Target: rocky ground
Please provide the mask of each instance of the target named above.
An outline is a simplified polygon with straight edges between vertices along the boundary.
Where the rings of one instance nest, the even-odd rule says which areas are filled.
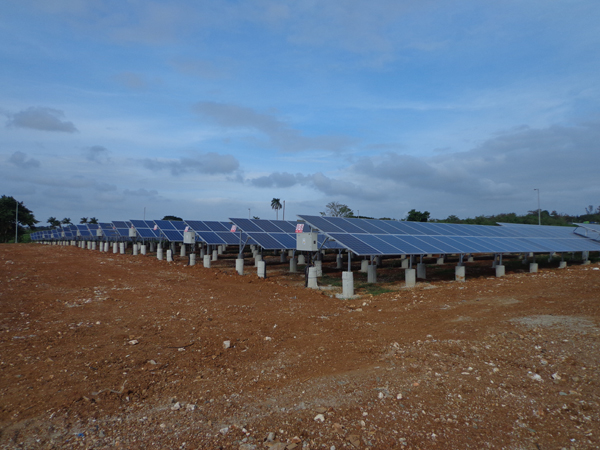
[[[453,266],[428,266],[428,282],[419,282],[415,288],[404,289],[398,261],[384,260],[376,286],[363,283],[363,274],[355,274],[358,298],[338,300],[340,274],[332,260],[324,263],[323,291],[305,290],[303,274],[288,274],[287,264],[277,265],[278,257],[268,257],[268,279],[258,279],[248,258],[245,276],[235,274],[233,254],[224,256],[208,270],[200,265],[189,267],[183,259],[170,263],[148,256],[123,255],[66,247],[23,244],[0,246],[0,447],[5,448],[39,448],[290,449],[591,449],[600,447],[600,265],[570,262],[567,269],[558,270],[558,260],[544,265],[538,274],[527,274],[518,260],[506,260],[507,277],[495,278],[490,258],[467,263],[467,283],[453,282]]]

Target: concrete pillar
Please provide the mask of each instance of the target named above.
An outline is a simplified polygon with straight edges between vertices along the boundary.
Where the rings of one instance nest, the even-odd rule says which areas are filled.
[[[205,254],[206,256],[205,248],[202,246],[200,250],[200,258],[204,259]]]
[[[296,273],[297,271],[297,262],[296,258],[292,257],[289,261],[290,265],[290,272],[292,273]]]
[[[495,267],[496,275],[496,277],[500,277],[505,276],[505,267],[506,266],[497,264]]]
[[[134,245],[132,251],[132,253],[134,256],[138,255],[138,246],[136,245]]]
[[[286,253],[282,251],[280,255],[280,262],[283,263],[287,262],[287,258]]]
[[[299,256],[298,254],[298,259],[297,264],[302,265],[306,264],[305,260],[305,256],[304,254],[300,254]]]
[[[114,254],[118,253],[118,245],[117,243],[113,243],[113,252]]]
[[[167,262],[172,262],[173,260],[173,253],[172,249],[168,249],[166,253],[166,258]]]
[[[244,273],[244,259],[242,258],[237,258],[236,261],[236,270],[239,275],[243,275]]]
[[[288,256],[289,258],[293,258],[294,256],[294,250],[290,249],[289,251],[288,249]]]
[[[377,276],[376,272],[377,266],[376,264],[370,264],[368,265],[367,274],[367,282],[370,283],[376,283],[377,281]]]
[[[162,247],[158,246],[156,254],[157,254],[157,259],[159,260],[163,260],[163,251]]]
[[[455,269],[455,281],[461,282],[465,282],[466,278],[465,275],[466,269],[465,271],[465,266],[456,266]]]
[[[150,251],[151,253],[155,252],[155,244],[154,242],[150,242]]]
[[[189,264],[190,266],[194,266],[196,263],[196,254],[194,253],[190,253],[189,258]]]
[[[354,294],[353,272],[344,271],[342,274],[342,298],[351,298]]]
[[[183,257],[187,256],[186,255],[186,248],[185,244],[181,244],[180,252],[180,256]]]
[[[438,257],[436,261],[436,264],[439,265],[443,265],[444,263],[444,257],[442,256],[443,257]]]
[[[317,271],[316,267],[309,267],[308,274],[308,282],[307,287],[309,288],[316,289],[318,288],[317,279]]]
[[[336,269],[342,269],[343,267],[343,259],[342,255],[338,253],[338,254],[336,257]]]
[[[223,253],[223,246],[221,245],[220,244],[217,248],[217,253],[218,255],[222,255]]]
[[[142,244],[140,249],[140,253],[143,255],[146,255],[147,253],[147,246],[146,244]]]
[[[106,243],[105,241],[104,250],[105,252],[109,252],[110,247],[110,243],[107,241]]]
[[[91,248],[92,250],[96,250],[97,248],[97,243],[94,241],[92,241],[92,245]]]
[[[404,269],[408,269],[409,267],[409,259],[407,258],[405,258],[401,260],[401,267]]]
[[[406,287],[414,287],[416,284],[416,273],[415,269],[406,269],[405,272],[405,283]]]
[[[592,262],[588,259],[582,261],[582,265],[588,265]]]
[[[474,258],[473,256],[469,256],[467,260],[467,262],[474,262]]]
[[[560,261],[559,266],[559,267],[557,268],[562,269],[567,267],[567,262],[565,261]]]
[[[203,260],[203,264],[205,268],[210,268],[211,266],[211,259],[210,255],[204,255]]]
[[[125,244],[123,241],[121,244],[120,242],[119,248],[120,254],[125,254]]]
[[[529,266],[529,272],[532,273],[537,273],[538,271],[538,263],[530,263]]]
[[[380,255],[376,256],[375,261],[377,265],[377,266],[382,267],[382,257],[383,256]]]
[[[369,261],[370,260],[364,259],[362,260],[361,261],[361,265],[360,272],[363,273],[367,273],[368,269]]]
[[[314,266],[316,269],[316,276],[318,277],[322,277],[323,274],[322,269],[322,261],[320,260],[318,260],[314,262]]]
[[[172,254],[174,254],[176,251],[176,244],[175,242],[171,242],[170,245],[170,249]]]
[[[418,263],[420,264],[417,264],[417,270],[416,274],[417,278],[422,279],[426,279],[426,265],[422,263]]]
[[[213,250],[212,255],[212,261],[217,261],[218,259],[218,250]]]
[[[258,267],[258,264],[261,260],[262,262],[262,255],[258,254],[257,254],[254,259],[255,259],[255,267]]]
[[[259,278],[266,278],[266,262],[261,260],[257,262],[257,274]]]

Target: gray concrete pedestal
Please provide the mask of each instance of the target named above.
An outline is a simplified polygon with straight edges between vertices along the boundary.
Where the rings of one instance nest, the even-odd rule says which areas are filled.
[[[237,258],[236,261],[236,270],[239,275],[243,275],[244,273],[244,259],[242,258]]]
[[[316,267],[309,267],[308,274],[308,280],[307,287],[310,288],[314,289],[318,289],[317,278],[317,271]]]
[[[305,255],[304,254],[300,254],[299,256],[298,254],[298,259],[297,264],[302,265],[306,264],[305,257]]]
[[[375,264],[369,264],[367,270],[367,282],[370,283],[376,283],[377,281],[377,271],[376,273],[377,265]]]
[[[257,274],[259,278],[266,278],[266,262],[261,260],[257,262]]]
[[[361,261],[361,265],[360,272],[363,273],[367,273],[368,269],[369,261],[365,259],[364,259],[362,260]]]
[[[465,274],[466,274],[465,266],[456,266],[455,269],[455,281],[461,282],[465,282],[466,278]]]
[[[167,262],[172,262],[173,260],[173,253],[171,249],[168,249],[166,253],[166,258]]]
[[[529,272],[532,273],[537,273],[538,271],[538,263],[530,263],[529,266]]]
[[[163,260],[163,249],[160,247],[158,247],[157,250],[156,255],[157,253],[157,259],[159,260]]]
[[[342,274],[342,298],[351,298],[354,294],[353,272],[343,271]]]
[[[505,267],[506,266],[497,264],[495,267],[496,278],[497,277],[501,277],[505,276]]]
[[[212,261],[217,261],[218,259],[218,250],[213,250],[212,255]]]
[[[401,268],[406,269],[410,268],[409,267],[409,259],[402,259],[401,264]]]
[[[405,272],[405,283],[406,287],[414,287],[416,284],[416,273],[415,269],[406,269]]]
[[[194,266],[196,263],[196,255],[195,253],[191,253],[189,256],[189,264],[190,266]]]
[[[318,260],[314,262],[314,266],[316,270],[316,276],[318,277],[322,277],[323,274],[322,269],[322,261],[320,260]]]
[[[420,279],[426,279],[426,265],[423,263],[419,263],[418,265],[417,263],[417,268],[416,277]]]
[[[565,261],[561,261],[559,264],[559,269],[563,269],[567,267],[567,262]]]
[[[296,273],[297,271],[297,263],[296,259],[292,257],[289,262],[290,266],[290,273]]]
[[[203,264],[205,268],[210,268],[211,266],[211,259],[210,255],[204,255],[203,260]]]

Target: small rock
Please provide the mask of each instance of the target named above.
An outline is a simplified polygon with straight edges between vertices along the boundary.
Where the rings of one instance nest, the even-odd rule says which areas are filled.
[[[244,444],[240,444],[240,447],[239,445],[238,450],[256,450],[257,448],[256,446],[251,444],[243,443]]]
[[[551,375],[552,379],[555,380],[560,380],[562,379],[558,373],[555,373]]]
[[[360,444],[360,437],[357,435],[349,435],[347,439],[355,448],[359,448]]]
[[[171,408],[171,410],[175,411],[181,409],[181,404],[178,402],[176,402]]]
[[[189,411],[194,411],[196,409],[196,405],[191,403],[186,405],[186,410]]]
[[[229,427],[224,427],[219,430],[220,433],[224,435],[228,433],[229,431]]]
[[[334,423],[333,428],[336,433],[340,434],[344,434],[344,429],[342,425],[338,423]]]
[[[325,420],[325,418],[323,414],[318,414],[314,417],[314,421],[320,421],[322,424]]]
[[[149,360],[148,363],[152,365],[157,365],[156,361],[152,360]]]
[[[385,398],[384,397],[384,393],[383,392],[379,392],[378,394],[378,398],[381,399]]]
[[[273,442],[275,437],[275,433],[273,432],[269,432],[266,437],[265,440],[265,442]]]
[[[131,345],[136,345],[140,342],[138,340],[134,339],[132,341],[131,339],[128,343]]]
[[[265,341],[271,341],[272,339],[272,338],[267,336],[267,337],[264,338]]]
[[[530,372],[528,372],[528,375],[532,380],[537,381],[543,381],[542,377],[538,374]]]
[[[227,340],[223,341],[223,348],[226,349],[230,348],[231,345],[231,341],[230,340]]]
[[[399,394],[397,394],[396,398],[398,399],[396,400],[400,400],[404,397],[403,396],[400,392]]]

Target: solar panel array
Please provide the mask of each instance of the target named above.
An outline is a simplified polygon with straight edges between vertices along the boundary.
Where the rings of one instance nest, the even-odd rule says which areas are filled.
[[[409,222],[300,215],[298,217],[357,255],[366,256],[389,255],[459,254],[482,253],[523,253],[530,252],[539,253],[585,251],[600,251],[600,244],[573,233],[574,228],[564,227],[537,227],[533,229],[528,226],[512,227],[433,223]]]
[[[575,232],[580,235],[600,242],[600,224],[577,223],[577,228]]]

